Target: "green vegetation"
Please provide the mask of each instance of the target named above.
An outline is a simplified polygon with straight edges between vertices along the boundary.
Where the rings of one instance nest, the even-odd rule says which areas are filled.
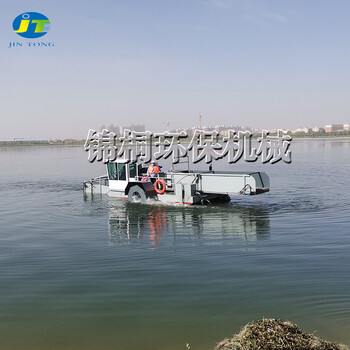
[[[14,147],[33,146],[82,146],[85,144],[85,140],[65,139],[66,140],[46,141],[0,141],[0,147]]]
[[[328,132],[313,132],[305,133],[301,132],[293,134],[291,133],[287,133],[293,138],[331,138],[346,137],[350,137],[350,131],[346,130],[342,130],[344,131]]]
[[[42,141],[0,141],[0,147],[11,147],[34,146],[83,146],[87,140],[65,139],[63,140],[58,140],[50,141],[52,140]],[[319,138],[324,139],[339,138],[350,137],[350,131],[344,131],[330,132],[315,132],[303,133],[303,132],[292,134],[289,130],[288,135],[292,137],[292,139],[310,139]],[[181,143],[188,143],[192,141],[192,136],[190,136],[181,139]],[[261,137],[261,133],[254,133],[251,138],[255,140]],[[122,142],[117,141],[117,145]],[[153,144],[155,142],[153,139]]]

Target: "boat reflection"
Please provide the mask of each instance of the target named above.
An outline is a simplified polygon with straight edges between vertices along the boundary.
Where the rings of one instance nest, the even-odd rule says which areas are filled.
[[[222,206],[214,207],[179,207],[123,203],[111,205],[109,211],[109,241],[111,245],[120,244],[147,244],[155,248],[161,245],[175,245],[232,244],[246,242],[252,242],[263,239],[268,239],[270,235],[270,222],[269,211],[263,208]]]

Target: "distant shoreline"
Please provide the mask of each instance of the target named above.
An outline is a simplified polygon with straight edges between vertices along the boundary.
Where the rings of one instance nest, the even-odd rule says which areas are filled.
[[[46,146],[50,147],[59,146],[74,146],[78,147],[80,146],[84,146],[85,142],[85,140],[65,140],[61,142],[37,141],[0,141],[0,148],[3,147],[26,147],[39,146],[41,147]]]
[[[68,140],[63,140],[58,142],[40,141],[0,141],[0,148],[7,147],[21,147],[42,146],[46,146],[50,147],[59,146],[71,146],[80,147],[84,146],[86,140],[66,139]],[[312,136],[290,135],[292,138],[292,140],[321,140],[344,139],[350,139],[350,133],[346,135],[314,135]],[[183,139],[184,143],[189,143],[192,137],[188,137]],[[262,136],[259,134],[254,134],[252,139],[257,141],[257,138]]]

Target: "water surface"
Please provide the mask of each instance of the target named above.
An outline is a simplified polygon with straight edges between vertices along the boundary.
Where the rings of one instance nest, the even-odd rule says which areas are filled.
[[[271,180],[271,192],[263,195],[236,197],[228,205],[196,207],[130,204],[125,201],[98,197],[83,199],[82,181],[106,172],[102,164],[89,164],[85,151],[78,147],[48,147],[0,148],[0,224],[0,348],[9,350],[74,349],[123,349],[166,350],[185,349],[185,343],[190,343],[192,349],[212,349],[216,342],[232,334],[249,321],[266,317],[287,319],[298,324],[305,330],[327,339],[350,344],[350,242],[349,139],[292,141],[293,163],[269,165],[241,163],[230,165],[223,161],[214,165],[214,169],[235,170],[253,169],[267,171]]]

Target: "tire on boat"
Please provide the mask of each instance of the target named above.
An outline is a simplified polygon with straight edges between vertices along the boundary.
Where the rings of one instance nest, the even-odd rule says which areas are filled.
[[[139,186],[137,185],[130,187],[128,194],[128,198],[129,202],[138,203],[145,203],[147,198],[147,197],[144,190]]]

